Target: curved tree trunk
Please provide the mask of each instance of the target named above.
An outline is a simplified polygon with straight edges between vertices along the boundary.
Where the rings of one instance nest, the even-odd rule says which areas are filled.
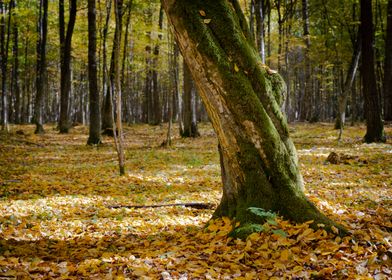
[[[218,137],[220,149],[223,186],[223,196],[214,216],[228,216],[244,223],[259,220],[248,211],[248,207],[257,207],[278,212],[285,217],[298,222],[313,220],[313,226],[323,222],[327,229],[337,225],[321,213],[304,195],[302,178],[299,172],[295,148],[289,136],[288,127],[280,108],[285,90],[285,85],[282,78],[263,64],[251,38],[246,21],[236,0],[219,0],[213,1],[191,0],[162,0],[165,10],[172,25],[183,56],[190,68],[193,77]]]

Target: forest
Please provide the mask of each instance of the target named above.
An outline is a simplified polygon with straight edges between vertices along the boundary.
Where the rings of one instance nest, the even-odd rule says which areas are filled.
[[[0,149],[0,279],[384,279],[392,279],[392,0],[100,0],[0,0],[0,40],[1,112]]]

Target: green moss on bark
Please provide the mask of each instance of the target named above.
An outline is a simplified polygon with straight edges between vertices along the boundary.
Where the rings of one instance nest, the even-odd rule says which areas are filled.
[[[312,220],[330,225],[335,225],[322,214],[307,200],[302,191],[302,180],[298,169],[295,148],[290,139],[286,120],[280,108],[284,99],[285,85],[280,75],[272,73],[263,65],[255,48],[244,33],[243,20],[235,6],[236,1],[229,1],[176,0],[168,13],[176,19],[177,29],[187,32],[186,40],[192,41],[180,46],[184,48],[196,45],[196,49],[186,50],[186,55],[192,56],[201,66],[198,71],[203,71],[202,75],[213,85],[220,84],[215,88],[228,110],[232,127],[223,127],[223,129],[231,129],[235,138],[236,152],[236,163],[232,166],[228,159],[222,161],[223,170],[224,194],[220,205],[214,216],[228,216],[243,222],[254,222],[254,217],[246,210],[250,207],[258,207],[278,212],[285,217],[300,222]],[[213,122],[222,122],[218,108],[210,108],[210,113],[214,115]],[[231,189],[232,182],[236,182],[235,194]],[[205,17],[201,16],[200,9],[206,13]],[[218,128],[223,124],[217,123],[213,126]],[[236,166],[238,162],[240,170],[235,170]],[[236,173],[241,172],[240,180]],[[204,85],[199,83],[199,87],[203,89]],[[196,60],[201,56],[203,60]]]

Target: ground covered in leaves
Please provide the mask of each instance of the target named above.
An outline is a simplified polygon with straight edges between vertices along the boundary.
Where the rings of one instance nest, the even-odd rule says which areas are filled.
[[[166,127],[139,125],[125,127],[127,176],[118,177],[117,158],[110,138],[105,138],[101,147],[86,147],[87,127],[75,127],[69,135],[59,135],[52,126],[46,127],[47,133],[41,136],[34,135],[32,126],[14,126],[10,135],[0,134],[0,279],[9,279],[240,279],[392,279],[392,153],[391,138],[384,144],[363,144],[360,139],[364,134],[364,126],[348,127],[341,143],[336,142],[337,132],[328,124],[309,125],[298,124],[291,127],[291,132],[297,147],[308,196],[323,212],[349,229],[352,235],[341,239],[320,229],[315,232],[305,224],[294,224],[277,218],[276,222],[265,224],[261,233],[254,233],[245,240],[234,239],[226,235],[232,230],[232,222],[226,218],[206,224],[214,211],[179,207],[147,208],[143,209],[109,208],[116,205],[144,205],[189,202],[205,202],[218,204],[221,192],[219,163],[216,139],[210,125],[201,125],[201,137],[195,140],[175,138],[172,148],[159,147],[165,138]],[[334,151],[342,160],[330,163],[325,160]],[[392,127],[386,127],[388,135],[392,135]]]

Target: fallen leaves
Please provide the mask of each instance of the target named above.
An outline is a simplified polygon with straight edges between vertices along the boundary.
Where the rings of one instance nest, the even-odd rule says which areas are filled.
[[[0,195],[0,276],[10,278],[43,279],[77,279],[84,278],[107,279],[274,279],[290,278],[357,279],[390,279],[392,262],[392,202],[391,191],[392,179],[390,145],[365,145],[360,142],[361,127],[347,127],[342,144],[335,144],[334,130],[322,125],[296,125],[294,135],[297,144],[308,197],[328,215],[348,228],[355,238],[340,238],[326,232],[320,224],[318,230],[311,229],[307,223],[297,225],[281,219],[259,226],[262,230],[252,233],[245,241],[227,237],[232,228],[241,226],[227,218],[211,221],[212,209],[199,210],[182,207],[166,207],[154,209],[108,209],[108,205],[133,205],[190,202],[218,203],[220,196],[220,171],[215,139],[209,125],[201,125],[203,137],[193,140],[176,138],[172,149],[160,149],[159,145],[165,136],[165,129],[140,125],[127,128],[126,148],[130,174],[122,177],[117,176],[116,156],[109,144],[96,149],[86,146],[86,128],[78,127],[69,135],[59,135],[50,129],[45,136],[34,136],[32,126],[20,126],[26,141],[13,141],[15,134],[9,139],[0,134]],[[367,158],[368,164],[325,165],[324,160],[333,149],[340,153]]]

